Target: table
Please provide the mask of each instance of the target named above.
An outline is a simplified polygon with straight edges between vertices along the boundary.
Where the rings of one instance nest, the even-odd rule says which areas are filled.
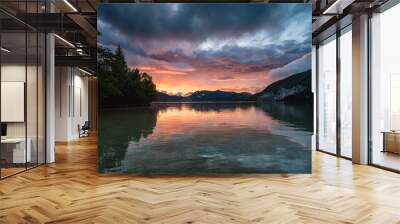
[[[1,155],[2,153],[2,159],[5,159],[7,163],[12,163],[17,164],[22,163],[31,162],[31,143],[32,145],[31,139],[27,138],[27,148],[25,151],[25,138],[4,138],[6,139],[1,139],[1,144],[2,150]]]

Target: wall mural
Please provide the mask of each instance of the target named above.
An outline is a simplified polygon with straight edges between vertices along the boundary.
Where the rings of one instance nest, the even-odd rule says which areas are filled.
[[[106,173],[166,174],[251,173],[311,173],[311,137],[313,126],[313,99],[311,88],[311,4],[182,4],[136,4],[122,3],[118,4],[100,4],[98,9],[98,70],[99,94],[98,171]]]

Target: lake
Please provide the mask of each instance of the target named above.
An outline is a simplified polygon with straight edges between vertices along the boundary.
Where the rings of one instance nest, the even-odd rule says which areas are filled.
[[[150,106],[135,107],[114,109],[107,109],[99,111],[99,126],[98,139],[99,149],[98,168],[99,172],[112,173],[159,174],[199,174],[222,173],[311,173],[311,139],[313,124],[313,112],[312,105],[274,103],[266,105],[258,105],[253,102],[208,102],[206,103],[154,103]]]

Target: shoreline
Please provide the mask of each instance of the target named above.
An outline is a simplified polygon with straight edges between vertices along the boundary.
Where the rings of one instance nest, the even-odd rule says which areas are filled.
[[[175,104],[188,104],[205,103],[210,103],[208,104],[215,103],[256,103],[256,101],[172,101],[168,102],[164,101],[154,101],[149,104],[166,104],[170,103]]]
[[[99,111],[106,110],[119,109],[123,109],[135,107],[150,107],[151,105],[164,104],[254,104],[257,102],[255,101],[183,101],[167,102],[159,101],[155,101],[148,104],[140,104],[122,105],[108,106],[100,108],[99,107]]]

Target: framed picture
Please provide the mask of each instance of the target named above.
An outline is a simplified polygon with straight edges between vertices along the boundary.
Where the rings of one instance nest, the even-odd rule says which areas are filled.
[[[98,171],[109,173],[168,174],[271,173],[311,173],[311,138],[313,126],[313,100],[311,89],[311,4],[216,4],[173,3],[157,4],[123,4],[100,4],[98,9],[98,62],[99,100],[100,104],[98,142],[99,149]]]

